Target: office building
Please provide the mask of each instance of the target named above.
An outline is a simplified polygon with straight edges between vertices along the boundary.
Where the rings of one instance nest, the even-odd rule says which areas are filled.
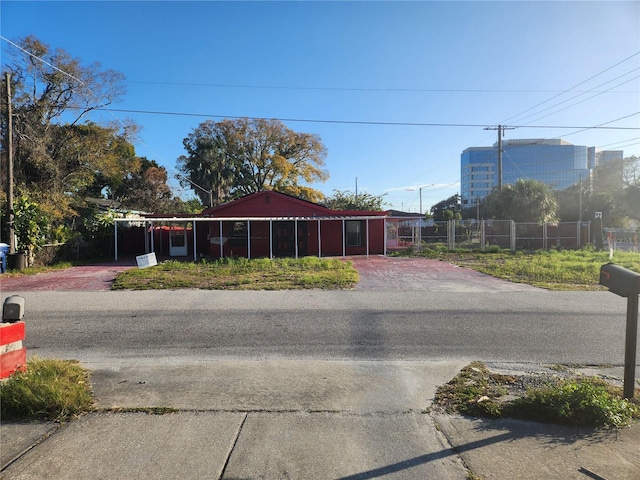
[[[620,164],[623,157],[623,151],[596,151],[595,147],[579,146],[560,139],[515,139],[502,142],[502,185],[513,184],[520,179],[528,179],[540,181],[555,190],[563,190],[581,182],[590,182],[595,168],[607,164]],[[488,195],[498,184],[498,143],[490,147],[471,147],[464,150],[461,155],[461,201],[463,208],[471,206]]]

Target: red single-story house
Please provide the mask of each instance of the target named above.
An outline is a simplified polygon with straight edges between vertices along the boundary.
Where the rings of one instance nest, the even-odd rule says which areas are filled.
[[[144,222],[145,229],[150,235],[145,241],[145,253],[155,251],[154,238],[154,224],[173,225],[169,235],[169,255],[174,256],[188,256],[191,252],[195,260],[199,254],[214,258],[229,257],[245,257],[249,258],[268,257],[336,256],[386,254],[386,212],[372,211],[353,211],[333,210],[314,203],[274,191],[261,191],[221,205],[207,209],[198,215],[159,216],[150,215],[138,220]],[[117,234],[118,222],[135,221],[132,219],[116,219],[116,260],[118,255]]]

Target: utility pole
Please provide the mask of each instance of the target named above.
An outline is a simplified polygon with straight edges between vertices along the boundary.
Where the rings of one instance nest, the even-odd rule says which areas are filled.
[[[9,229],[9,254],[14,254],[16,249],[14,221],[13,188],[13,169],[14,165],[13,150],[13,137],[12,114],[11,81],[11,76],[9,72],[6,73],[7,107],[7,150],[8,158],[7,193],[7,222]]]
[[[496,127],[487,127],[483,130],[498,130],[498,164],[497,181],[498,191],[502,191],[502,172],[503,168],[502,155],[503,151],[502,146],[502,138],[504,135],[504,130],[509,129],[513,129],[516,127],[507,127],[503,125],[499,125]]]
[[[583,202],[582,187],[583,189],[582,182],[582,176],[580,173],[580,178],[579,197],[579,222],[581,225],[582,221],[582,216]]]

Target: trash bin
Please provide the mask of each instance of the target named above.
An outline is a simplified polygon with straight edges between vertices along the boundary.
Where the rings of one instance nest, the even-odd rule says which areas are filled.
[[[10,270],[16,270],[20,271],[26,269],[26,263],[27,257],[25,253],[15,253],[11,254],[7,254],[7,268]]]
[[[7,255],[9,251],[9,245],[5,243],[0,243],[0,273],[2,273],[6,272],[7,268]]]

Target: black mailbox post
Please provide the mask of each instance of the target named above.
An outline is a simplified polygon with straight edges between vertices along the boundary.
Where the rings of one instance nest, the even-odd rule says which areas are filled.
[[[638,298],[640,294],[640,274],[614,264],[610,263],[602,266],[600,272],[600,284],[608,287],[611,292],[623,297],[627,297],[627,316],[625,346],[624,384],[623,391],[624,398],[632,399],[634,395],[636,352],[638,324]]]

